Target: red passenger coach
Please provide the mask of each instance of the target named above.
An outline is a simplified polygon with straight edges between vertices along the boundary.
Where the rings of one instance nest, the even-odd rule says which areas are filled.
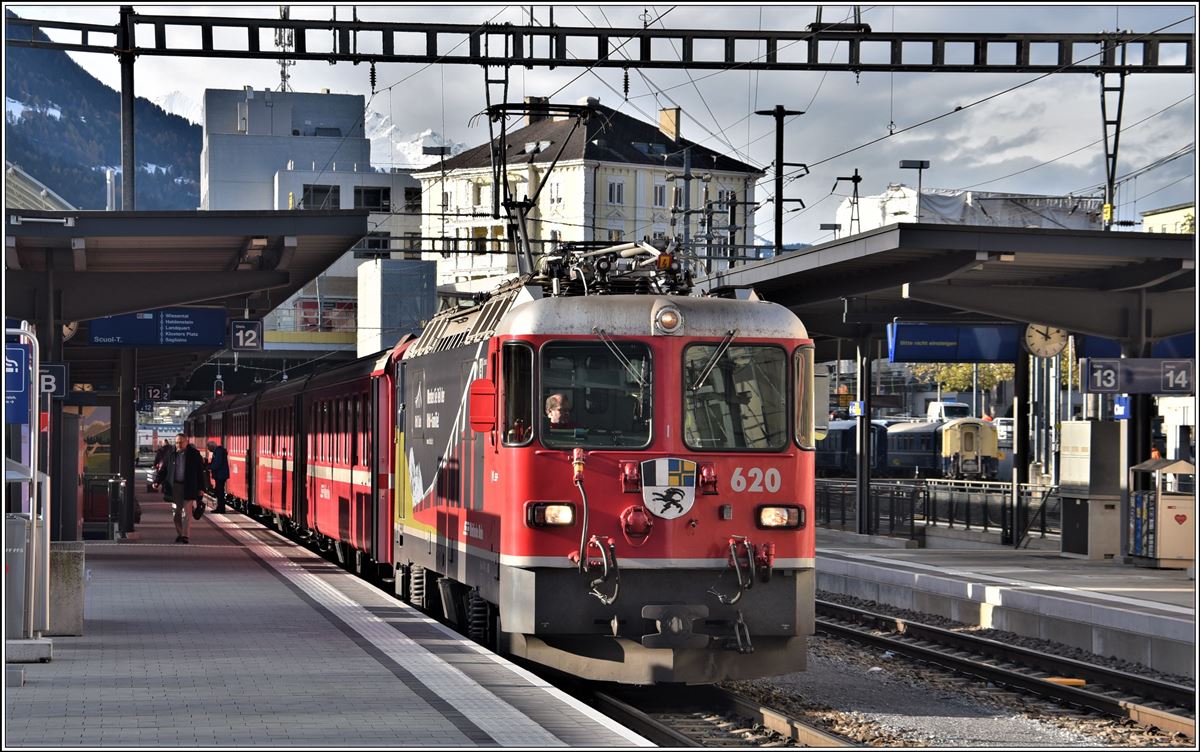
[[[297,494],[295,476],[297,469],[294,454],[296,443],[296,417],[302,392],[308,378],[290,381],[264,390],[255,404],[254,415],[255,432],[254,443],[253,503],[267,514],[277,517],[279,522],[286,518],[304,520],[303,503],[297,504],[297,497],[303,498],[302,494]]]
[[[255,415],[255,404],[258,398],[258,394],[249,394],[235,397],[226,411],[225,420],[225,442],[230,470],[230,475],[226,485],[226,494],[240,506],[252,499],[252,479],[254,464],[253,420]]]

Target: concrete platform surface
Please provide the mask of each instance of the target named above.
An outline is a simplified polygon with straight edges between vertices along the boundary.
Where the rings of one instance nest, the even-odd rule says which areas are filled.
[[[1118,563],[1061,557],[1055,552],[998,548],[992,550],[892,549],[830,545],[818,546],[818,588],[955,619],[962,622],[1070,644],[1101,655],[1115,656],[1170,673],[1195,676],[1195,582],[1185,570],[1152,570]]]
[[[143,746],[458,747],[481,746],[548,747],[649,747],[648,742],[524,670],[491,653],[323,559],[236,513],[191,522],[190,544],[176,544],[167,504],[143,498],[144,517],[137,543],[87,543],[86,634],[55,639],[55,661],[27,666],[24,687],[11,687],[5,695],[5,746]]]

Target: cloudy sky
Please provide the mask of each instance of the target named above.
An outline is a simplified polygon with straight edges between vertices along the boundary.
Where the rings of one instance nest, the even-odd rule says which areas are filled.
[[[623,71],[567,67],[550,71],[512,68],[509,100],[558,92],[555,101],[574,102],[591,95],[629,115],[653,122],[660,107],[683,107],[683,136],[768,169],[774,158],[773,119],[749,114],[778,104],[807,113],[786,123],[786,161],[812,164],[811,174],[787,184],[786,196],[803,199],[809,209],[787,214],[784,242],[821,242],[832,237],[817,226],[831,221],[846,184],[831,193],[836,177],[860,170],[862,195],[878,194],[894,181],[915,185],[915,174],[897,168],[899,159],[929,159],[923,186],[1044,194],[1089,193],[1105,180],[1099,79],[1084,73],[1054,74],[978,104],[973,103],[1039,77],[1033,74],[922,74],[790,72],[630,71],[628,100],[623,94]],[[416,133],[429,128],[472,147],[486,140],[486,125],[468,123],[485,105],[482,69],[463,65],[384,64],[378,67],[379,94],[371,95],[367,66],[303,61],[291,69],[294,90],[365,94],[371,110],[391,115],[402,131]],[[1017,5],[970,6],[862,5],[862,20],[877,31],[947,32],[1094,33],[1117,30],[1195,34],[1194,3],[1146,5]],[[1136,74],[1128,76],[1117,174],[1126,176],[1194,144],[1196,132],[1194,75]],[[561,26],[641,28],[645,16],[657,27],[688,29],[802,29],[815,20],[816,5],[555,5],[553,22]],[[155,100],[177,91],[198,102],[205,88],[278,88],[279,64],[266,61],[147,57],[136,64],[137,94]],[[1137,219],[1141,211],[1194,200],[1196,159],[1193,151],[1122,183],[1118,193],[1118,219]],[[468,23],[528,23],[530,5],[356,5],[361,20]],[[116,24],[118,6],[9,5],[20,17]],[[276,5],[133,6],[141,14],[278,17]],[[118,64],[111,56],[73,54],[76,60],[106,84],[119,88]],[[350,20],[352,6],[292,6],[292,18]],[[768,205],[758,213],[756,233],[768,239],[774,235],[772,210]],[[852,6],[823,6],[823,22],[848,20]],[[550,23],[550,5],[533,6],[536,24]],[[769,175],[758,197],[773,193]],[[953,113],[932,123],[904,130],[945,113]],[[309,51],[329,50],[319,45],[310,40]]]

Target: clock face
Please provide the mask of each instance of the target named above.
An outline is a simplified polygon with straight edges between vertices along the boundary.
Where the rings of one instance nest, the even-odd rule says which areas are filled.
[[[1033,355],[1044,358],[1052,357],[1060,353],[1066,346],[1068,338],[1068,332],[1064,329],[1038,324],[1030,324],[1026,329],[1024,335],[1024,344],[1027,350]]]

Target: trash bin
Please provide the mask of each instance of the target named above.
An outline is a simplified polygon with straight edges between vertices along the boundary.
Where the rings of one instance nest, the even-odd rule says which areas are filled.
[[[4,583],[5,605],[5,640],[22,639],[25,619],[26,557],[30,531],[30,521],[27,515],[19,514],[6,514],[4,539],[5,543],[5,579]]]

